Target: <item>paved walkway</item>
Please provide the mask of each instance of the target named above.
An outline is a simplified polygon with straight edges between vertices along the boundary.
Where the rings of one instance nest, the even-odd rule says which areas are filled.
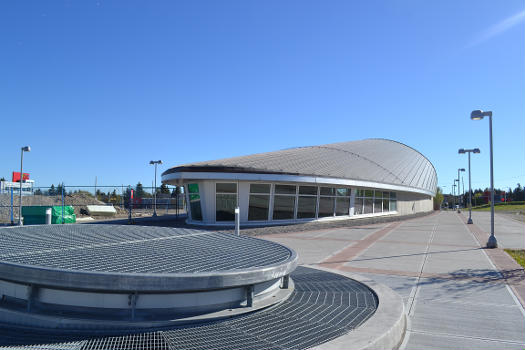
[[[466,225],[465,215],[452,212],[440,212],[426,217],[399,222],[372,225],[350,228],[339,228],[300,232],[266,235],[261,237],[288,245],[298,252],[301,265],[322,266],[356,273],[373,279],[388,286],[400,294],[404,299],[408,317],[407,335],[400,349],[523,349],[525,345],[525,312],[522,304],[525,299],[524,273],[522,269],[500,249],[487,250],[481,248],[488,236],[483,225]]]
[[[525,249],[525,223],[517,219],[512,218],[513,214],[506,214],[495,212],[495,235],[498,241],[498,245],[502,248]],[[490,233],[490,211],[472,211],[472,218],[474,223],[485,231]],[[468,218],[468,210],[463,210],[462,215],[466,218]]]

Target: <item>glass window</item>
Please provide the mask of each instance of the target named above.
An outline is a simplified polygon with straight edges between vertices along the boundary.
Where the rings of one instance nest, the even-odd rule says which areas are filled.
[[[199,191],[198,184],[188,184],[188,192],[191,193],[199,193]]]
[[[264,220],[268,220],[269,207],[270,195],[249,195],[249,203],[248,220],[251,221]]]
[[[391,193],[387,192],[383,192],[383,198],[387,198],[388,199],[389,198],[389,194]]]
[[[315,186],[299,186],[299,194],[304,195],[317,195],[317,187]]]
[[[334,195],[335,191],[335,189],[334,188],[326,187],[321,187],[320,190],[320,194],[322,195],[326,195],[330,196]]]
[[[289,196],[275,195],[274,198],[273,219],[275,220],[294,219],[295,196]]]
[[[337,188],[336,191],[337,196],[350,196],[350,189],[346,188]]]
[[[348,197],[337,197],[336,200],[336,216],[349,215],[350,202],[350,198]]]
[[[376,191],[378,190],[374,191],[375,193],[375,198],[382,198],[382,191]]]
[[[359,197],[363,197],[364,193],[363,190],[359,189],[357,189],[356,192],[356,196]]]
[[[370,198],[366,198],[364,199],[363,214],[366,214],[373,213],[373,200]]]
[[[361,198],[357,198],[355,199],[354,210],[354,215],[358,215],[363,214],[363,199]]]
[[[397,201],[391,199],[389,205],[390,203],[389,207],[390,211],[396,211],[397,209]]]
[[[268,184],[250,184],[250,193],[265,193],[269,194],[270,192],[270,185]]]
[[[237,192],[237,188],[236,183],[216,183],[216,193],[235,193]]]
[[[192,220],[201,221],[202,221],[202,213],[201,208],[200,195],[198,194],[189,194],[190,202],[190,208],[191,216]]]
[[[396,199],[396,193],[394,192],[390,192],[390,198],[392,199]]]
[[[275,185],[275,193],[278,194],[291,194],[295,195],[296,193],[296,186],[294,185]]]
[[[237,194],[216,194],[216,221],[234,221],[235,219],[236,195]]]
[[[373,190],[365,190],[364,192],[364,196],[367,197],[371,198],[372,196],[373,198]]]
[[[382,199],[375,199],[374,202],[374,213],[381,213],[383,211],[382,206]]]
[[[317,197],[315,196],[299,196],[298,200],[297,217],[298,219],[305,218],[315,218],[316,209],[317,201]]]
[[[387,199],[383,199],[383,211],[385,212],[389,211],[389,200]]]
[[[333,216],[334,214],[334,197],[320,197],[319,202],[319,210],[318,217],[326,217]]]
[[[216,183],[216,221],[235,221],[235,209],[237,205],[237,183]]]

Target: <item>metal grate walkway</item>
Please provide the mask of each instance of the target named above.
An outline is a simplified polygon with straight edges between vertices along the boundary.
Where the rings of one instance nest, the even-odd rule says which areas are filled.
[[[27,266],[37,266],[61,270],[76,271],[127,273],[191,273],[254,269],[286,262],[292,255],[292,251],[284,246],[271,242],[245,236],[237,236],[227,233],[202,231],[189,229],[154,227],[110,225],[41,225],[0,229],[0,262],[20,264]]]
[[[371,317],[377,308],[378,301],[373,291],[361,283],[340,275],[304,267],[299,267],[291,274],[296,286],[290,298],[281,303],[260,311],[212,323],[193,325],[167,330],[153,330],[147,333],[117,336],[86,340],[81,340],[82,335],[78,333],[69,335],[60,333],[56,330],[35,332],[25,331],[12,326],[4,326],[0,324],[0,344],[5,345],[25,344],[26,346],[15,346],[8,349],[101,350],[169,350],[173,349],[192,350],[240,349],[259,350],[305,349],[331,340],[351,331]],[[27,346],[29,344],[54,343],[58,344]]]

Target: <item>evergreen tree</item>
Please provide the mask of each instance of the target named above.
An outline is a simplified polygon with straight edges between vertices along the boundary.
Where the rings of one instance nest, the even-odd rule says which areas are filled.
[[[522,187],[520,183],[518,183],[516,188],[514,189],[513,194],[513,200],[518,201],[524,201],[525,199],[525,191]]]
[[[135,191],[134,197],[137,198],[141,198],[145,197],[145,192],[141,183],[139,181],[136,186]]]
[[[47,194],[50,196],[52,196],[56,195],[56,190],[54,184],[52,184],[48,191],[47,190]]]
[[[61,195],[64,188],[64,187],[63,183],[57,185],[56,195]]]
[[[170,194],[170,193],[169,189],[167,185],[163,183],[160,187],[160,193],[163,194]]]

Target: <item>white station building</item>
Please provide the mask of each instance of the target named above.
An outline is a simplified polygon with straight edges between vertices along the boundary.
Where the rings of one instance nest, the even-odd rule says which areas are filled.
[[[364,140],[295,148],[271,152],[182,165],[170,168],[162,174],[162,183],[183,186],[188,206],[188,223],[207,225],[234,225],[235,209],[239,205],[241,225],[264,225],[345,219],[379,216],[406,215],[432,211],[437,182],[437,175],[434,167],[428,159],[416,150],[399,142],[385,139],[366,139]]]

